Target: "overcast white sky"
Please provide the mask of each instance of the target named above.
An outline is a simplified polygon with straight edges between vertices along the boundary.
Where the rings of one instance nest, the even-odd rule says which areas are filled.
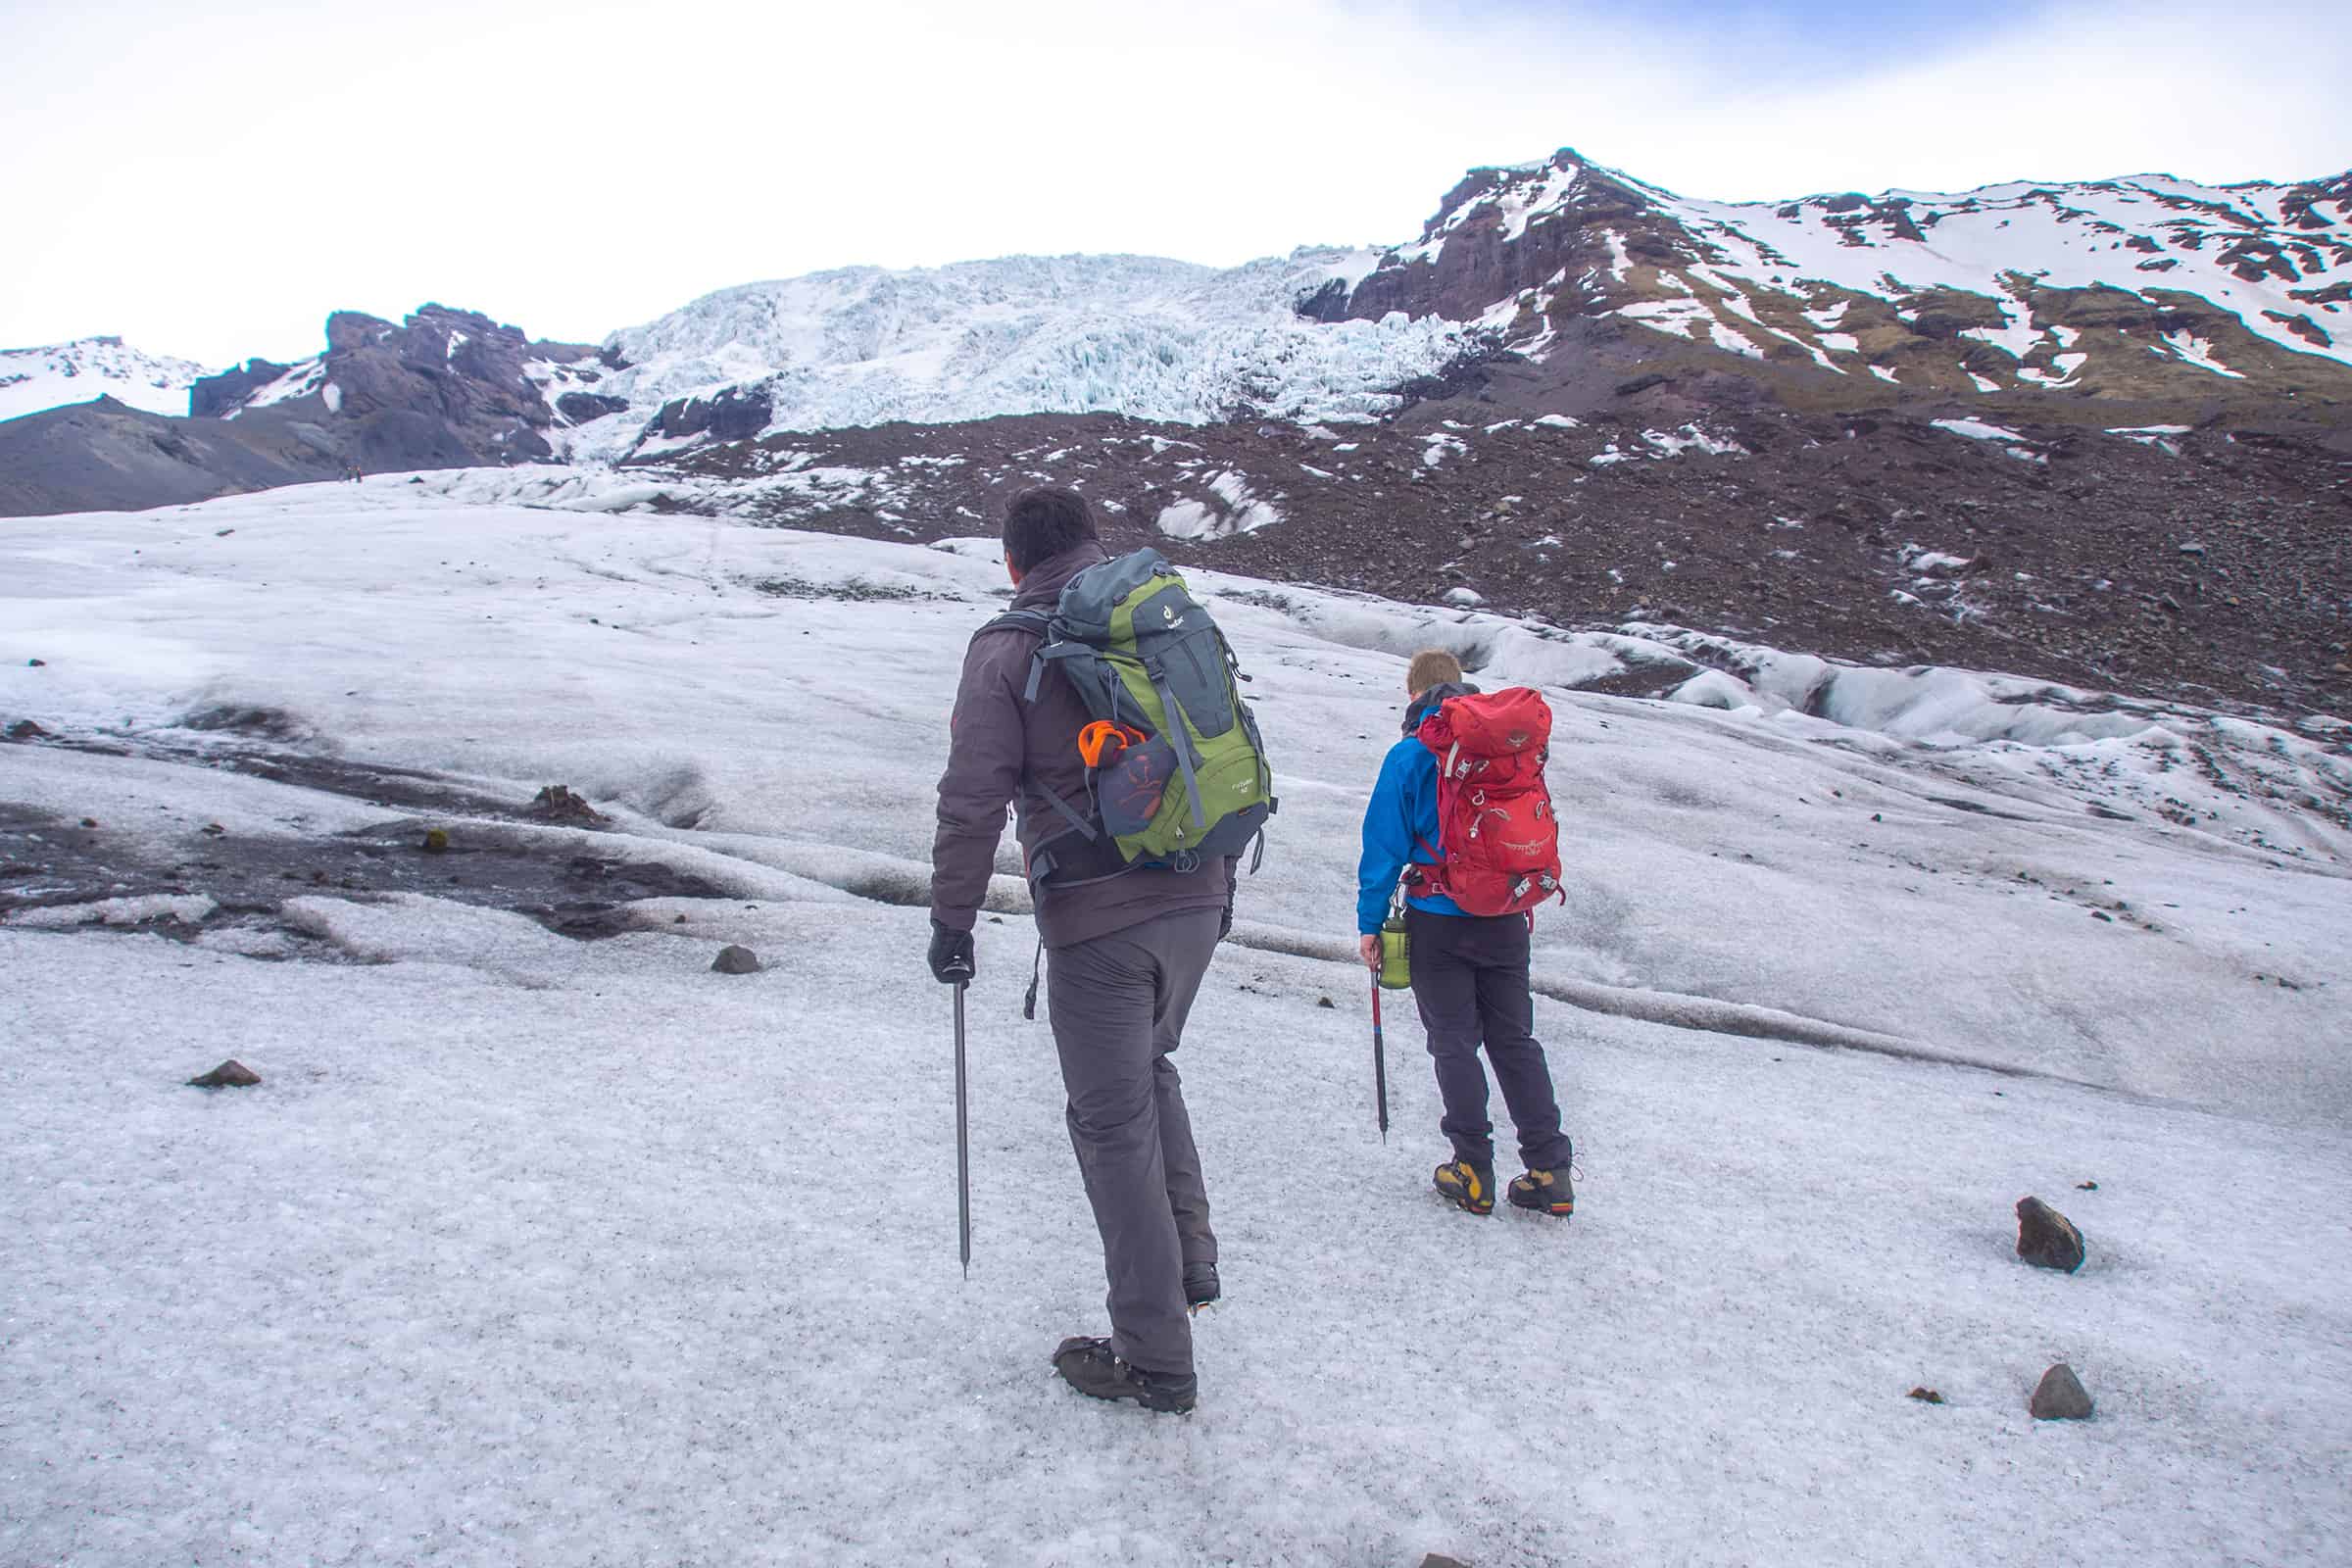
[[[4,0],[0,24],[0,346],[117,331],[140,347],[213,362],[315,353],[330,309],[397,316],[428,299],[481,310],[540,336],[594,340],[729,284],[860,263],[907,267],[1019,252],[1140,251],[1224,265],[1311,243],[1408,240],[1466,167],[1538,159],[1560,145],[1690,195],[1760,199],[1846,189],[1952,189],[2015,177],[2088,178],[2161,169],[2203,181],[2313,177],[2352,166],[2352,35],[2342,0],[2085,6],[1994,0],[1928,9],[1847,0],[1537,4],[1522,0],[1143,5],[911,0],[533,4],[520,0],[259,1],[224,16],[187,0]]]

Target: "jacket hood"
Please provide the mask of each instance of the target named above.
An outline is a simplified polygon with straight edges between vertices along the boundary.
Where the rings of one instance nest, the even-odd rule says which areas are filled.
[[[1087,567],[1111,559],[1099,540],[1087,540],[1037,564],[1025,574],[1011,602],[1011,609],[1052,611],[1057,603],[1063,589],[1071,579]]]
[[[1442,683],[1432,687],[1408,704],[1402,725],[1402,731],[1407,737],[1416,733],[1423,721],[1449,697],[1480,694],[1480,688],[1470,682],[1457,683]]]

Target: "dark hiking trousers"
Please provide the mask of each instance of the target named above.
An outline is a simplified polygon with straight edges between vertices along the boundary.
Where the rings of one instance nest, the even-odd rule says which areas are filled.
[[[1178,910],[1103,936],[1048,951],[1049,1008],[1067,1097],[1066,1122],[1103,1247],[1113,1351],[1146,1371],[1189,1376],[1194,1370],[1191,1326],[1182,1282],[1186,1264],[1217,1260],[1203,1179],[1176,1066],[1169,1060],[1219,938],[1220,908]]]
[[[1411,986],[1424,1024],[1444,1108],[1442,1127],[1457,1158],[1490,1169],[1494,1153],[1487,1074],[1478,1056],[1482,1042],[1518,1133],[1520,1154],[1528,1169],[1565,1168],[1571,1155],[1544,1051],[1532,1034],[1533,1006],[1529,978],[1530,931],[1525,915],[1490,917],[1444,915],[1407,907]]]

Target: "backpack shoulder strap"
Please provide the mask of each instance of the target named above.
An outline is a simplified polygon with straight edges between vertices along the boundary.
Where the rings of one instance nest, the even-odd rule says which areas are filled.
[[[1034,702],[1043,670],[1045,654],[1054,642],[1052,632],[1053,614],[1037,610],[1006,610],[989,620],[974,633],[974,638],[996,630],[1014,630],[1027,633],[1039,639],[1041,649],[1032,658],[1023,695],[1023,702]]]
[[[1027,631],[1043,639],[1049,635],[1052,619],[1050,612],[1034,610],[1006,610],[988,621],[975,632],[975,636],[1002,629],[1010,629]]]

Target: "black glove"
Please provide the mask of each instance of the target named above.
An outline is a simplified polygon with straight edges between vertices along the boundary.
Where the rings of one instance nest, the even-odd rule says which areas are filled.
[[[935,978],[946,985],[969,982],[977,974],[972,932],[954,930],[934,917],[931,923],[933,933],[928,952],[928,963]]]

